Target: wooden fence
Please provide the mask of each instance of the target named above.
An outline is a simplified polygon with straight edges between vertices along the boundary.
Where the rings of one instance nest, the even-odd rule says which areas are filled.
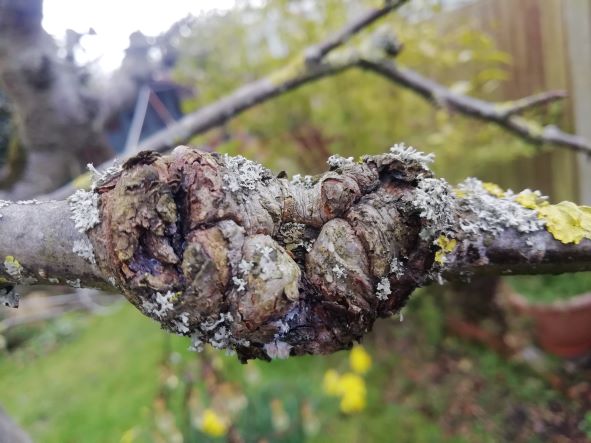
[[[498,100],[514,99],[549,89],[560,89],[568,91],[570,98],[586,92],[588,98],[591,93],[591,84],[588,91],[574,90],[571,70],[578,60],[571,58],[572,52],[573,29],[569,29],[573,4],[585,4],[591,8],[591,0],[481,0],[445,14],[441,19],[442,27],[451,26],[458,23],[471,23],[492,37],[498,48],[511,56],[512,62],[508,68],[509,80],[505,82]],[[562,148],[553,148],[540,153],[531,158],[521,158],[486,173],[486,178],[513,189],[531,188],[540,189],[557,201],[565,199],[577,200],[584,194],[581,190],[579,176],[579,159],[577,155]],[[573,131],[575,126],[573,98],[566,101],[564,117],[557,123],[564,129]],[[583,41],[578,40],[577,45],[591,54],[591,40]],[[589,20],[580,20],[576,27],[589,27]],[[591,78],[591,71],[587,71],[587,77]]]

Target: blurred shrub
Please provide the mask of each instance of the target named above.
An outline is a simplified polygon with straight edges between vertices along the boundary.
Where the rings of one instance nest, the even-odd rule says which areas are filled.
[[[250,110],[220,130],[213,131],[193,141],[217,145],[220,151],[244,154],[264,162],[271,167],[289,172],[318,172],[324,169],[324,161],[331,152],[351,156],[381,152],[396,142],[403,141],[438,155],[435,170],[452,181],[479,173],[484,166],[509,160],[518,155],[530,155],[534,149],[495,127],[437,110],[415,95],[372,74],[354,69],[303,87]],[[186,111],[194,110],[223,96],[239,86],[262,77],[287,64],[305,48],[324,39],[366,7],[377,2],[360,0],[313,2],[286,0],[272,0],[255,7],[248,1],[241,2],[242,7],[220,15],[210,15],[200,18],[182,44],[183,50],[176,76],[179,81],[197,86],[197,97],[186,103]],[[489,37],[465,24],[460,24],[451,32],[442,35],[433,21],[416,22],[437,11],[437,6],[402,10],[375,25],[390,28],[405,45],[398,61],[438,80],[456,91],[486,98],[494,98],[506,76],[505,67],[509,61],[505,54],[497,50]],[[374,31],[370,28],[348,44],[355,45]]]

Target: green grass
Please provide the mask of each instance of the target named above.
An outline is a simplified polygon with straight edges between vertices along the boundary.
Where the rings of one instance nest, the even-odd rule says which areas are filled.
[[[0,401],[5,407],[28,431],[36,441],[51,443],[88,442],[117,442],[124,431],[146,420],[148,410],[159,384],[158,361],[162,354],[163,334],[154,323],[126,307],[109,316],[91,318],[86,328],[76,337],[69,342],[59,346],[48,355],[34,359],[0,357]]]
[[[559,300],[566,300],[580,294],[591,291],[591,272],[580,273],[556,275],[544,275],[507,277],[506,280],[512,288],[532,302],[543,303],[548,303]]]
[[[432,298],[423,293],[409,305],[403,324],[396,320],[378,333],[385,347],[374,341],[366,344],[374,358],[374,366],[367,375],[368,408],[360,414],[346,417],[339,412],[338,399],[326,396],[322,390],[323,375],[329,367],[342,373],[348,370],[348,353],[342,352],[329,356],[293,358],[269,363],[258,361],[242,365],[236,359],[221,352],[211,352],[210,361],[226,385],[231,384],[236,394],[244,397],[246,404],[234,417],[234,422],[247,443],[265,439],[269,442],[336,441],[347,443],[391,441],[404,442],[440,442],[493,441],[502,434],[508,404],[532,405],[561,400],[540,379],[517,365],[507,362],[490,351],[463,343],[444,335],[441,314]],[[47,325],[41,334],[8,356],[0,354],[0,403],[39,442],[57,443],[100,442],[119,443],[126,430],[137,429],[135,443],[170,441],[155,438],[164,415],[156,406],[155,399],[166,399],[166,413],[172,414],[174,426],[185,435],[185,443],[224,441],[208,438],[186,423],[193,413],[186,405],[187,386],[192,382],[198,410],[212,406],[212,395],[205,383],[199,355],[187,351],[188,339],[168,335],[130,306],[126,305],[109,315],[100,317],[77,316],[72,329]],[[484,386],[461,395],[462,400],[479,405],[486,413],[485,419],[451,415],[464,421],[463,435],[456,435],[443,428],[452,405],[458,398],[458,388],[468,382]],[[273,429],[272,405],[280,400],[290,420],[290,430],[279,432]],[[302,413],[303,407],[309,407],[318,426],[316,432],[304,432]],[[51,328],[65,330],[56,340],[46,338]],[[166,380],[171,377],[179,380],[169,386]],[[459,360],[465,360],[460,371],[456,366]],[[451,369],[439,370],[443,361]]]

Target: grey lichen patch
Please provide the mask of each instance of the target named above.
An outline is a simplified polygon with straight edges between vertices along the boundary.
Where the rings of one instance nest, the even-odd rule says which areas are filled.
[[[78,278],[74,280],[66,280],[66,284],[74,288],[81,288],[81,282],[79,278]]]
[[[216,349],[225,349],[232,352],[239,347],[244,348],[248,348],[251,343],[247,340],[235,337],[232,333],[232,325],[234,322],[234,316],[229,312],[221,312],[218,317],[208,320],[201,323],[196,330],[192,331],[191,336],[191,343],[189,350],[198,352],[202,351],[205,344],[208,343]]]
[[[71,217],[74,222],[76,228],[79,232],[84,233],[97,225],[100,221],[100,215],[98,207],[99,197],[97,193],[83,190],[79,190],[67,199],[71,210]]]
[[[101,186],[116,177],[122,172],[122,168],[116,159],[112,165],[100,172],[92,163],[88,163],[87,167],[93,177],[93,182],[90,188],[93,190]]]
[[[241,156],[230,156],[226,154],[223,158],[225,165],[229,172],[223,176],[224,184],[225,188],[230,191],[236,193],[242,192],[248,193],[256,189],[257,185],[264,179],[272,176],[269,170],[260,165]]]
[[[424,168],[428,170],[429,168],[429,164],[434,163],[435,155],[431,153],[428,154],[421,152],[410,146],[407,146],[403,143],[399,143],[394,145],[390,148],[390,155],[398,160],[403,163],[418,163]]]
[[[457,225],[457,214],[456,199],[449,184],[443,179],[429,178],[422,178],[419,181],[416,189],[409,203],[415,209],[419,212],[420,216],[424,221],[421,237],[426,240],[433,239],[442,233],[448,233]]]
[[[345,277],[346,275],[346,269],[342,266],[338,264],[335,264],[331,269],[336,279],[341,279]]]
[[[80,256],[90,263],[92,264],[96,264],[96,260],[95,258],[93,246],[87,238],[84,238],[80,240],[75,240],[73,246],[73,252]]]
[[[327,159],[327,163],[329,167],[334,169],[336,168],[340,168],[345,166],[349,166],[354,164],[354,158],[352,157],[345,158],[345,157],[338,155],[332,155]]]
[[[510,227],[522,233],[536,232],[543,229],[545,225],[544,221],[539,219],[535,210],[529,209],[515,201],[515,197],[510,191],[502,196],[493,196],[483,187],[483,183],[479,179],[469,178],[457,186],[461,198],[458,198],[458,206],[465,214],[460,221],[461,230],[471,236],[478,236],[484,233],[498,235]]]
[[[394,275],[397,279],[402,277],[404,274],[404,268],[403,264],[399,258],[395,257],[394,256],[391,260],[390,265],[390,274]]]
[[[168,291],[165,293],[156,292],[151,300],[143,299],[142,307],[145,313],[149,316],[153,318],[160,319],[164,318],[167,314],[173,310],[173,305],[175,298],[179,296],[179,293]]]
[[[285,359],[289,357],[292,346],[285,342],[278,340],[270,342],[264,345],[264,349],[269,358],[274,359]]]
[[[297,186],[301,186],[306,189],[311,189],[314,187],[315,181],[314,177],[309,175],[305,175],[303,176],[299,174],[295,174],[292,178],[290,183]]]
[[[392,292],[389,279],[385,277],[383,277],[379,282],[377,285],[376,292],[376,297],[380,300],[384,301],[388,299]]]

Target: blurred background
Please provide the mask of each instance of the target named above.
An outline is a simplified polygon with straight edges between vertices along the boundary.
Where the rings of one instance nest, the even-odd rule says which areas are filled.
[[[464,285],[434,286],[418,291],[399,317],[380,321],[359,347],[327,357],[307,357],[242,365],[234,357],[210,348],[199,354],[188,352],[189,338],[168,335],[114,294],[68,288],[21,288],[26,295],[17,311],[0,307],[0,405],[36,442],[77,442],[367,442],[586,442],[591,436],[591,275],[583,274],[480,279]],[[27,193],[19,193],[19,182],[38,183],[26,171],[39,151],[65,159],[55,143],[35,151],[35,134],[41,138],[45,114],[36,114],[45,102],[26,102],[27,92],[13,86],[20,80],[9,70],[19,63],[10,51],[33,58],[38,28],[32,36],[6,32],[10,26],[0,19],[0,184],[8,197],[29,198],[50,193],[76,177],[83,187],[85,165],[129,154],[138,143],[235,89],[278,70],[379,1],[349,0],[105,1],[19,0],[47,32],[57,65],[75,72],[76,86],[116,96],[107,111],[85,100],[91,116],[106,114],[98,131],[93,125],[97,147],[84,141],[74,160]],[[534,146],[496,126],[435,107],[413,92],[355,68],[314,82],[262,104],[194,138],[189,144],[218,152],[243,155],[289,175],[322,173],[328,155],[357,156],[382,152],[399,141],[436,154],[435,172],[453,184],[472,175],[506,189],[538,188],[553,201],[570,200],[591,204],[590,161],[564,148]],[[360,43],[379,27],[393,30],[404,47],[396,60],[457,92],[498,103],[549,90],[566,90],[571,98],[527,112],[526,117],[542,125],[553,124],[591,139],[591,0],[414,0],[355,37],[350,44]],[[41,115],[30,129],[32,115]]]

